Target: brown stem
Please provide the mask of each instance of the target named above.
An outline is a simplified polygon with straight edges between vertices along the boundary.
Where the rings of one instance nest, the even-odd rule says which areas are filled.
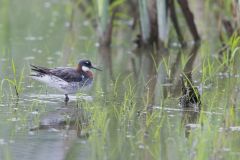
[[[16,86],[14,86],[17,98],[18,97],[19,99],[19,94],[18,90]]]
[[[170,10],[170,17],[172,22],[177,34],[179,42],[183,45],[181,46],[185,46],[185,44],[184,39],[179,26],[178,20],[176,14],[175,6],[174,4],[174,0],[169,0],[168,3],[169,1],[168,5]]]
[[[227,33],[228,37],[231,37],[234,31],[234,30],[230,21],[225,19],[222,19],[222,23]]]
[[[186,20],[191,33],[194,38],[195,43],[196,42],[200,40],[200,36],[199,35],[195,24],[193,15],[189,7],[188,2],[187,0],[178,0],[178,2],[180,6]]]
[[[190,57],[187,62],[184,68],[184,73],[188,74],[186,73],[192,73],[194,65],[193,67],[193,65],[195,60],[197,56],[197,53],[199,52],[197,52],[200,46],[200,44],[195,44],[190,52],[189,57]]]

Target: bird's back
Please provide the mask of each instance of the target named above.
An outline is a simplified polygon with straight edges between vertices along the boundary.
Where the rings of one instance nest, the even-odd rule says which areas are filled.
[[[92,77],[88,77],[87,73],[83,72],[78,72],[75,68],[67,67],[47,68],[38,66],[30,65],[32,66],[32,70],[36,72],[30,76],[34,79],[44,83],[52,87],[56,88],[65,93],[75,93],[79,90],[85,88],[89,88],[91,85],[93,80]]]

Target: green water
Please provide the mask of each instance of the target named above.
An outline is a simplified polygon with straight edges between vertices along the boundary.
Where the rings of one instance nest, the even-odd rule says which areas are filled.
[[[146,85],[148,81],[145,76],[146,72],[145,64],[138,65],[141,61],[137,55],[133,53],[132,37],[136,35],[125,22],[118,26],[119,30],[114,35],[112,47],[113,71],[113,79],[109,74],[107,66],[101,63],[97,39],[96,29],[91,24],[91,20],[87,20],[72,2],[63,0],[56,1],[24,0],[21,4],[16,0],[0,0],[0,76],[1,80],[0,119],[0,159],[7,160],[38,160],[49,159],[53,160],[96,159],[170,159],[239,159],[240,153],[240,129],[239,94],[239,60],[237,56],[236,61],[227,67],[217,58],[216,53],[220,45],[214,41],[217,34],[212,27],[204,34],[210,37],[204,38],[189,70],[193,70],[193,78],[202,92],[202,111],[184,110],[178,106],[178,99],[180,95],[179,76],[184,67],[191,51],[191,44],[186,50],[181,50],[182,55],[178,60],[179,48],[169,48],[169,56],[164,56],[160,63],[155,94],[155,103],[150,109],[146,108],[147,101],[144,96],[147,92]],[[70,102],[66,105],[64,101],[64,95],[29,78],[30,70],[29,64],[35,64],[48,67],[65,66],[76,66],[80,58],[87,58],[105,71],[95,73],[94,87],[88,93],[70,96]],[[140,70],[137,75],[134,74],[132,64],[133,58]],[[19,97],[17,99],[13,83],[15,78],[19,88]],[[174,70],[176,77],[171,76]],[[70,17],[74,11],[74,19]],[[209,25],[212,25],[213,21],[209,21]]]

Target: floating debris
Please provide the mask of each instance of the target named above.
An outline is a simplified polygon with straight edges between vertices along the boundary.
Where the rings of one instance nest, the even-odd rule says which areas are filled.
[[[3,62],[7,61],[7,59],[5,58],[1,58],[2,63]]]
[[[186,128],[191,129],[200,128],[202,126],[199,124],[193,124],[189,123],[185,125]]]
[[[44,5],[45,8],[50,8],[51,7],[51,3],[49,2],[45,2]]]
[[[49,127],[48,132],[60,132],[60,130],[54,128],[50,128]]]
[[[144,149],[145,148],[144,144],[139,144],[141,145],[138,145],[139,150],[140,149]]]
[[[41,53],[42,53],[42,50],[40,49],[36,52]]]
[[[27,85],[26,88],[33,88],[33,85]]]
[[[29,36],[25,37],[25,40],[28,41],[35,41],[36,39],[36,37],[32,36]]]
[[[53,54],[60,56],[63,54],[61,51],[57,51]]]
[[[220,127],[222,128],[219,128],[219,130],[220,132],[225,131],[231,131],[235,132],[233,131],[240,132],[240,126],[231,126],[227,128]]]
[[[13,117],[15,118],[11,118],[10,121],[15,122],[20,120],[20,118]]]
[[[88,40],[89,38],[85,36],[79,36],[78,38],[81,40]]]
[[[44,39],[42,38],[44,37],[40,36],[36,38],[40,41]]]
[[[33,115],[38,115],[40,113],[38,111],[34,111],[30,113]]]
[[[175,115],[173,114],[169,114],[168,117],[175,117]]]
[[[6,143],[4,139],[0,139],[0,145],[2,145],[6,144]]]
[[[32,136],[36,134],[34,133],[36,132],[30,131],[29,130],[28,135]]]
[[[50,22],[49,26],[52,27],[56,26],[55,25],[55,23],[54,22]]]
[[[87,141],[83,140],[79,142],[82,144],[87,144]]]
[[[68,28],[71,26],[70,22],[65,22],[64,25],[67,29]]]
[[[9,140],[10,145],[11,144],[15,143],[15,141],[13,140]]]
[[[95,47],[97,47],[97,48],[101,45],[98,43],[99,42],[95,43]]]
[[[32,56],[27,56],[29,57],[25,57],[24,60],[32,60],[36,58]]]
[[[134,136],[129,134],[128,134],[127,133],[126,138],[134,138]]]
[[[230,130],[233,131],[240,131],[240,126],[233,126],[229,127]]]
[[[162,84],[162,86],[168,87],[173,86],[173,83],[166,83]]]
[[[90,25],[90,21],[86,20],[83,22],[84,27],[85,26],[89,26]]]

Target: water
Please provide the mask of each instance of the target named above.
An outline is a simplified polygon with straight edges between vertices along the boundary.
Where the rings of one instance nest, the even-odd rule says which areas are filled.
[[[0,53],[0,76],[2,81],[1,85],[0,114],[0,159],[7,160],[38,160],[49,159],[53,160],[76,159],[222,159],[238,159],[240,155],[240,141],[239,82],[239,74],[237,69],[240,63],[236,60],[233,64],[226,66],[220,61],[215,53],[218,49],[218,44],[213,43],[216,33],[210,33],[208,38],[203,39],[201,46],[192,46],[190,41],[188,47],[179,53],[178,44],[172,43],[172,48],[168,48],[170,56],[164,55],[161,59],[154,94],[154,101],[150,101],[146,94],[149,90],[152,79],[145,76],[151,69],[151,60],[143,61],[144,57],[137,54],[133,48],[131,37],[135,35],[125,22],[118,26],[119,30],[115,34],[111,48],[100,48],[97,39],[96,28],[92,27],[91,20],[87,20],[71,2],[63,0],[43,1],[24,0],[28,7],[16,0],[10,2],[2,0],[1,10],[0,39],[1,48]],[[29,64],[34,64],[51,67],[62,66],[75,66],[80,58],[87,58],[101,68],[104,72],[94,72],[95,77],[93,89],[89,92],[69,96],[70,102],[65,104],[64,95],[29,78],[30,70]],[[181,92],[179,76],[182,71],[193,71],[193,81],[200,88],[202,104],[202,110],[186,109],[181,108],[178,103]],[[112,65],[102,52],[112,52]],[[14,86],[14,79],[16,79],[19,92],[19,98],[16,97]],[[72,9],[74,13],[74,20],[70,19]],[[12,58],[16,69],[16,76],[12,64]],[[70,27],[73,21],[73,28]]]

